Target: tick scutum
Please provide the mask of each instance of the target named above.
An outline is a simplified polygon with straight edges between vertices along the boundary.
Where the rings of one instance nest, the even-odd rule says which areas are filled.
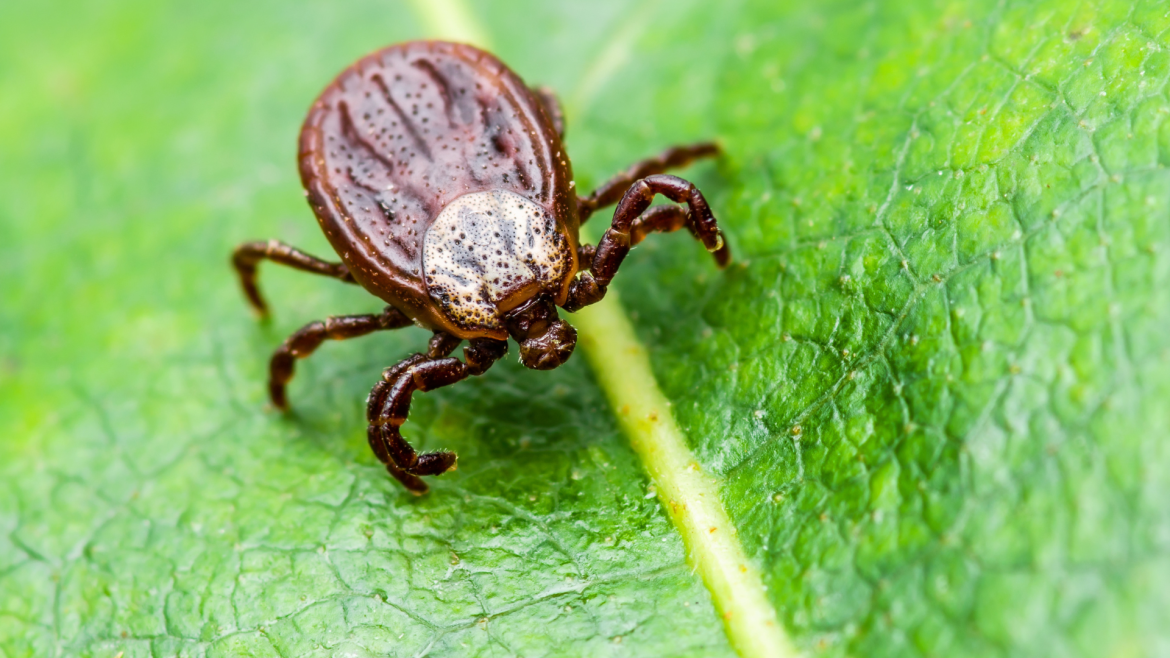
[[[459,327],[469,330],[505,330],[503,315],[541,292],[563,301],[571,273],[575,265],[571,246],[552,216],[537,204],[512,191],[498,189],[465,194],[447,205],[428,230],[424,239],[424,279],[432,297]]]

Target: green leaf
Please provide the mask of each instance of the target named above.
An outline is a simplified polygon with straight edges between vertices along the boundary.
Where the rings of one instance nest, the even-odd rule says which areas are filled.
[[[738,258],[721,274],[685,232],[644,242],[617,278],[624,306],[700,469],[720,479],[722,500],[788,634],[807,653],[831,655],[1160,655],[1170,649],[1170,378],[1170,97],[1170,18],[1163,3],[924,3],[604,2],[573,4],[519,1],[472,4],[466,20],[526,79],[556,86],[569,103],[569,147],[581,188],[668,144],[717,135],[727,155],[686,172],[710,197]],[[527,372],[511,361],[475,380],[417,398],[406,432],[419,446],[457,449],[461,467],[418,500],[387,478],[364,444],[362,403],[379,370],[426,343],[419,329],[326,346],[298,367],[290,418],[264,408],[266,355],[303,322],[379,308],[363,291],[268,267],[260,276],[277,314],[271,326],[250,319],[225,260],[240,240],[273,236],[325,255],[329,250],[301,200],[292,151],[303,110],[331,75],[365,51],[426,33],[407,8],[382,4],[177,5],[133,1],[120,5],[6,3],[0,13],[0,563],[0,651],[5,655],[732,655],[719,614],[726,594],[712,601],[606,400],[615,372],[591,374],[580,357],[554,373]]]

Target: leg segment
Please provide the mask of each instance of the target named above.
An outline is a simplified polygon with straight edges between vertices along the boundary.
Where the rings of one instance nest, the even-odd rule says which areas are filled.
[[[711,212],[701,193],[692,183],[671,175],[653,175],[634,183],[621,200],[615,212],[612,224],[594,249],[590,266],[571,285],[564,308],[572,312],[602,299],[608,286],[631,247],[639,242],[649,233],[674,231],[685,224],[714,256],[719,266],[724,267],[730,260],[730,252]],[[647,210],[655,194],[661,194],[677,203],[686,203],[687,210],[674,206],[663,206]],[[582,247],[581,253],[586,254],[588,249]]]
[[[474,338],[464,350],[464,361],[447,357],[458,343],[447,340],[433,340],[427,355],[417,354],[384,371],[382,378],[371,391],[367,406],[368,439],[374,452],[392,474],[411,492],[420,495],[427,491],[427,485],[417,476],[438,475],[455,467],[457,455],[448,451],[417,453],[402,436],[399,429],[407,418],[412,395],[415,391],[427,391],[452,384],[471,376],[480,375],[507,352],[507,341]]]
[[[262,316],[267,315],[268,310],[267,305],[256,284],[256,269],[259,262],[266,259],[300,270],[331,277],[350,283],[356,283],[346,266],[342,263],[329,262],[310,255],[291,246],[275,240],[242,243],[233,251],[232,262],[238,274],[245,293],[252,307]]]
[[[650,233],[669,233],[684,227],[688,228],[694,237],[699,240],[703,239],[692,221],[690,212],[682,206],[670,205],[664,205],[649,208],[633,222],[630,228],[630,247],[635,246],[645,239]],[[711,252],[720,268],[726,267],[730,261],[730,250],[725,238],[718,232],[720,239],[716,242],[720,244],[719,248]]]
[[[286,339],[273,355],[270,362],[269,393],[273,405],[282,410],[288,409],[285,387],[294,375],[295,359],[308,358],[326,339],[341,340],[358,337],[377,331],[401,328],[413,324],[407,316],[393,307],[388,307],[380,314],[329,317],[324,322],[318,321],[308,324]]]
[[[596,210],[613,204],[619,200],[630,186],[640,179],[675,168],[683,167],[697,159],[716,156],[719,152],[718,145],[709,142],[670,148],[657,156],[637,162],[602,185],[588,196],[578,198],[580,223],[584,224]]]
[[[560,102],[555,92],[550,88],[546,86],[538,86],[531,89],[538,97],[549,116],[559,136],[563,140],[565,136],[565,126],[563,110]]]
[[[630,226],[630,246],[632,247],[643,241],[648,234],[656,232],[667,233],[672,232],[689,225],[689,214],[685,208],[675,205],[664,205],[649,208],[636,219]]]
[[[669,233],[686,227],[696,234],[690,223],[690,215],[684,207],[673,205],[663,205],[649,208],[633,222],[630,228],[630,247],[636,246],[650,234],[656,232]],[[578,247],[578,259],[582,271],[590,271],[596,252],[596,246],[583,244]],[[719,267],[725,267],[730,259],[730,250],[726,243],[713,254]]]

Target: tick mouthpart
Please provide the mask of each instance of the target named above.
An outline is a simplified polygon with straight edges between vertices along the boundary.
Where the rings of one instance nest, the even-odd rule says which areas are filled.
[[[560,319],[548,324],[544,332],[536,336],[530,336],[520,342],[520,360],[526,367],[537,370],[547,370],[554,369],[566,362],[573,352],[577,339],[576,331],[572,326]]]
[[[559,319],[555,305],[546,295],[540,295],[512,311],[504,317],[511,337],[520,344],[520,362],[530,369],[541,370],[548,370],[556,368],[568,360],[574,350],[577,338],[575,329],[567,323]]]

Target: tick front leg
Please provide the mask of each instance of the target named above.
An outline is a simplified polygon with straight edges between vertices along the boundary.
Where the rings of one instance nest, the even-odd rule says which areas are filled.
[[[678,177],[667,175],[654,175],[639,181],[630,187],[615,211],[613,222],[595,248],[583,246],[579,254],[591,256],[588,272],[582,273],[571,285],[564,308],[572,312],[603,299],[608,286],[631,247],[653,232],[670,232],[686,225],[714,256],[718,265],[723,268],[730,260],[730,251],[703,196],[693,184]],[[687,209],[676,206],[663,206],[647,209],[656,194],[662,194],[676,203],[686,203]]]
[[[597,188],[591,195],[578,198],[579,214],[579,223],[584,224],[595,211],[613,204],[619,201],[632,184],[641,179],[673,169],[683,167],[700,158],[717,156],[719,152],[719,146],[711,141],[692,145],[673,147],[656,156],[635,163]]]
[[[331,277],[349,283],[356,283],[348,269],[343,263],[326,261],[306,253],[294,247],[275,240],[242,243],[233,251],[232,262],[238,274],[244,291],[252,307],[262,316],[268,315],[268,307],[256,284],[256,269],[260,261],[265,259],[303,271]]]
[[[630,247],[636,246],[651,233],[670,233],[686,226],[695,236],[695,232],[690,222],[690,215],[684,207],[673,205],[652,206],[636,219],[630,228]],[[593,245],[581,244],[578,249],[578,259],[583,272],[591,269],[597,248]],[[723,247],[713,253],[717,264],[721,268],[726,266],[730,260],[730,250],[725,240]]]
[[[630,247],[635,246],[645,239],[650,233],[669,233],[684,227],[688,228],[694,237],[701,240],[700,235],[691,220],[691,216],[686,207],[674,205],[663,205],[649,208],[633,222],[630,228]],[[726,267],[730,261],[730,250],[725,237],[721,246],[712,253],[716,261],[717,266],[721,268]]]
[[[377,456],[386,466],[388,471],[410,491],[418,495],[425,494],[428,488],[419,476],[439,475],[455,467],[457,455],[448,451],[417,453],[401,435],[400,428],[407,418],[413,393],[417,391],[427,391],[452,384],[471,376],[480,375],[507,352],[507,342],[489,339],[474,339],[464,350],[464,362],[454,358],[444,358],[454,346],[448,342],[437,346],[434,340],[428,355],[417,354],[386,370],[380,382],[374,386],[369,397],[367,410],[369,443]]]
[[[273,405],[282,410],[287,410],[286,384],[293,378],[296,359],[308,358],[325,340],[343,340],[366,335],[375,331],[395,329],[413,324],[407,316],[393,307],[387,307],[383,313],[377,314],[329,317],[324,321],[315,321],[303,327],[285,340],[272,356],[270,363],[269,394]]]

